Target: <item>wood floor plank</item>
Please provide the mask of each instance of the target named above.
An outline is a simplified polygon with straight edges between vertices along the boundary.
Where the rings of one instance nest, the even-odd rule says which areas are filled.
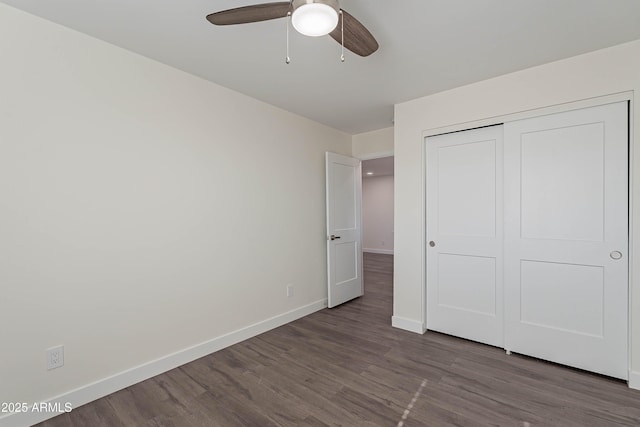
[[[508,426],[521,427],[548,426],[569,427],[640,426],[640,392],[630,389],[621,381],[518,355],[507,356],[504,350],[434,332],[419,335],[390,327],[392,304],[393,256],[365,253],[364,258],[365,295],[333,309],[326,309],[210,355],[81,407],[43,423],[41,427],[128,426],[158,427],[273,426],[397,426],[401,420],[404,426]]]
[[[260,377],[274,387],[279,388],[280,392],[289,399],[292,405],[301,405],[306,407],[311,413],[309,420],[318,420],[330,425],[357,425],[361,422],[355,416],[339,404],[335,404],[331,399],[343,386],[307,370],[302,371],[294,370],[298,375],[292,373],[287,369],[274,370],[266,368],[264,372],[259,373]]]
[[[71,424],[66,424],[60,419],[61,417],[53,418],[57,421],[56,426],[69,425],[76,427],[92,426],[99,427],[124,427],[125,425],[116,412],[113,407],[106,398],[104,398],[78,408],[73,409],[68,418],[71,420]]]

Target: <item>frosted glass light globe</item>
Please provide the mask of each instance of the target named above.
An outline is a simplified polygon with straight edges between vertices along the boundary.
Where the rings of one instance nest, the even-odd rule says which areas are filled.
[[[292,23],[295,29],[303,35],[316,37],[326,35],[335,29],[338,23],[339,18],[336,10],[327,4],[317,3],[308,3],[300,6],[293,12],[292,19]]]

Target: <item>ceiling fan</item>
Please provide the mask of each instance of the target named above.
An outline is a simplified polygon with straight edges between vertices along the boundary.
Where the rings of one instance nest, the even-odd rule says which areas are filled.
[[[290,17],[294,28],[303,35],[316,37],[328,34],[345,48],[360,56],[366,57],[375,52],[379,46],[376,40],[363,24],[339,6],[338,0],[289,0],[291,1],[275,2],[252,5],[225,10],[208,15],[207,20],[215,25],[229,25],[251,23],[286,17]]]

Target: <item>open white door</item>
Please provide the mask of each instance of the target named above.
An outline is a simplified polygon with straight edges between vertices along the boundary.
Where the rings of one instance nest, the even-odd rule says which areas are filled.
[[[362,187],[361,164],[360,160],[332,153],[326,152],[326,195],[327,217],[327,253],[328,275],[328,307],[331,308],[350,300],[363,295],[361,232],[361,199]]]

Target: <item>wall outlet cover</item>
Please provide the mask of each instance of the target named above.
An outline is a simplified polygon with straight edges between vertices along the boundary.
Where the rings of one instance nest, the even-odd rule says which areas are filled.
[[[50,370],[64,366],[64,348],[62,345],[60,346],[53,347],[46,350],[46,356],[47,370]]]

